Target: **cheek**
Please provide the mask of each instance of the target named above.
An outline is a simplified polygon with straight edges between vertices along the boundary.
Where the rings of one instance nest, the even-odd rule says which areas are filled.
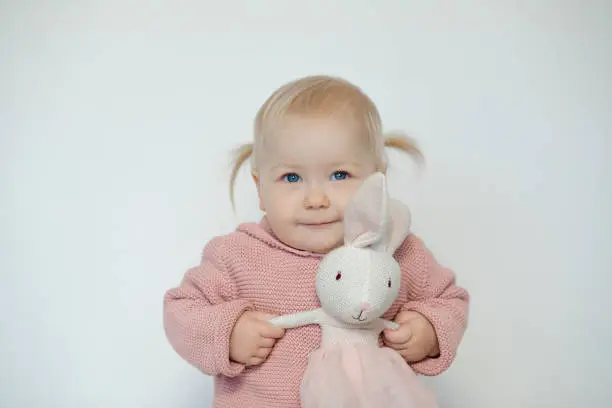
[[[290,217],[294,213],[297,206],[301,205],[301,199],[298,189],[292,186],[279,185],[277,186],[270,186],[266,189],[262,189],[262,199],[266,207],[268,213],[279,219]]]
[[[362,182],[360,181],[354,181],[356,182],[347,183],[341,188],[335,189],[333,199],[336,207],[343,213],[345,208],[347,204],[358,189]]]

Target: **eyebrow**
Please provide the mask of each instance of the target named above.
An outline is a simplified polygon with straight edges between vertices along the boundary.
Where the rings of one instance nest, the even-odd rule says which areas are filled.
[[[304,167],[299,165],[295,165],[284,163],[282,163],[271,167],[271,170],[277,170],[282,168],[295,169],[301,169]]]
[[[327,166],[334,168],[352,167],[357,168],[361,167],[360,163],[350,162],[335,162],[330,164]],[[271,170],[275,170],[287,168],[288,169],[295,169],[300,170],[304,168],[305,166],[294,164],[285,163],[281,163],[271,167]]]
[[[360,167],[362,166],[358,163],[352,162],[335,162],[330,164],[330,167],[342,167],[347,166],[356,167]]]

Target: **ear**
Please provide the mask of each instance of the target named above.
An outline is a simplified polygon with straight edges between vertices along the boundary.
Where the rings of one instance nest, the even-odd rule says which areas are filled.
[[[388,204],[388,196],[385,177],[383,173],[377,172],[369,176],[363,183],[353,196],[346,206],[344,214],[344,231],[345,235],[344,239],[345,245],[357,247],[366,247],[372,245],[376,245],[378,250],[380,245],[386,246],[390,220]]]
[[[261,194],[261,190],[260,186],[258,173],[254,170],[252,170],[251,175],[256,186],[259,202],[259,204],[260,210],[265,212],[265,210]]]

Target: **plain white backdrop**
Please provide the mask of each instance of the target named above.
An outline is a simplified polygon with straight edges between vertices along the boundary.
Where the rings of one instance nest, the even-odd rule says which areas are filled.
[[[439,393],[442,408],[612,407],[612,327],[611,323],[612,245],[612,79],[612,3],[604,1],[364,1],[76,1],[0,1],[0,407],[201,408],[211,406],[211,380],[186,364],[170,349],[162,329],[162,298],[165,291],[179,282],[185,270],[198,262],[203,244],[214,235],[231,231],[238,221],[259,219],[254,187],[244,168],[237,185],[237,215],[233,216],[228,198],[229,150],[251,138],[251,124],[257,108],[279,84],[299,76],[318,73],[340,75],[360,85],[378,103],[387,129],[405,129],[420,141],[428,162],[420,171],[401,155],[392,153],[391,192],[411,205],[417,233],[422,236],[441,262],[453,268],[472,296],[470,324],[455,364],[444,375],[426,380]]]

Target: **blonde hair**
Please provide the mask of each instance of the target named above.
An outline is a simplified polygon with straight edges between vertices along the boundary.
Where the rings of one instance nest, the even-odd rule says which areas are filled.
[[[267,137],[272,134],[280,121],[288,116],[310,116],[333,115],[340,113],[351,115],[365,132],[366,139],[373,147],[379,162],[380,171],[386,171],[387,161],[384,149],[388,147],[402,151],[413,157],[419,163],[423,161],[423,156],[415,141],[401,132],[395,132],[383,134],[382,123],[378,110],[372,100],[357,86],[341,78],[322,75],[304,77],[287,83],[278,88],[264,103],[257,112],[254,123],[254,135],[252,143],[243,144],[233,151],[232,169],[230,177],[230,200],[234,207],[234,191],[235,181],[242,166],[250,159],[253,171],[257,169],[257,160]]]

